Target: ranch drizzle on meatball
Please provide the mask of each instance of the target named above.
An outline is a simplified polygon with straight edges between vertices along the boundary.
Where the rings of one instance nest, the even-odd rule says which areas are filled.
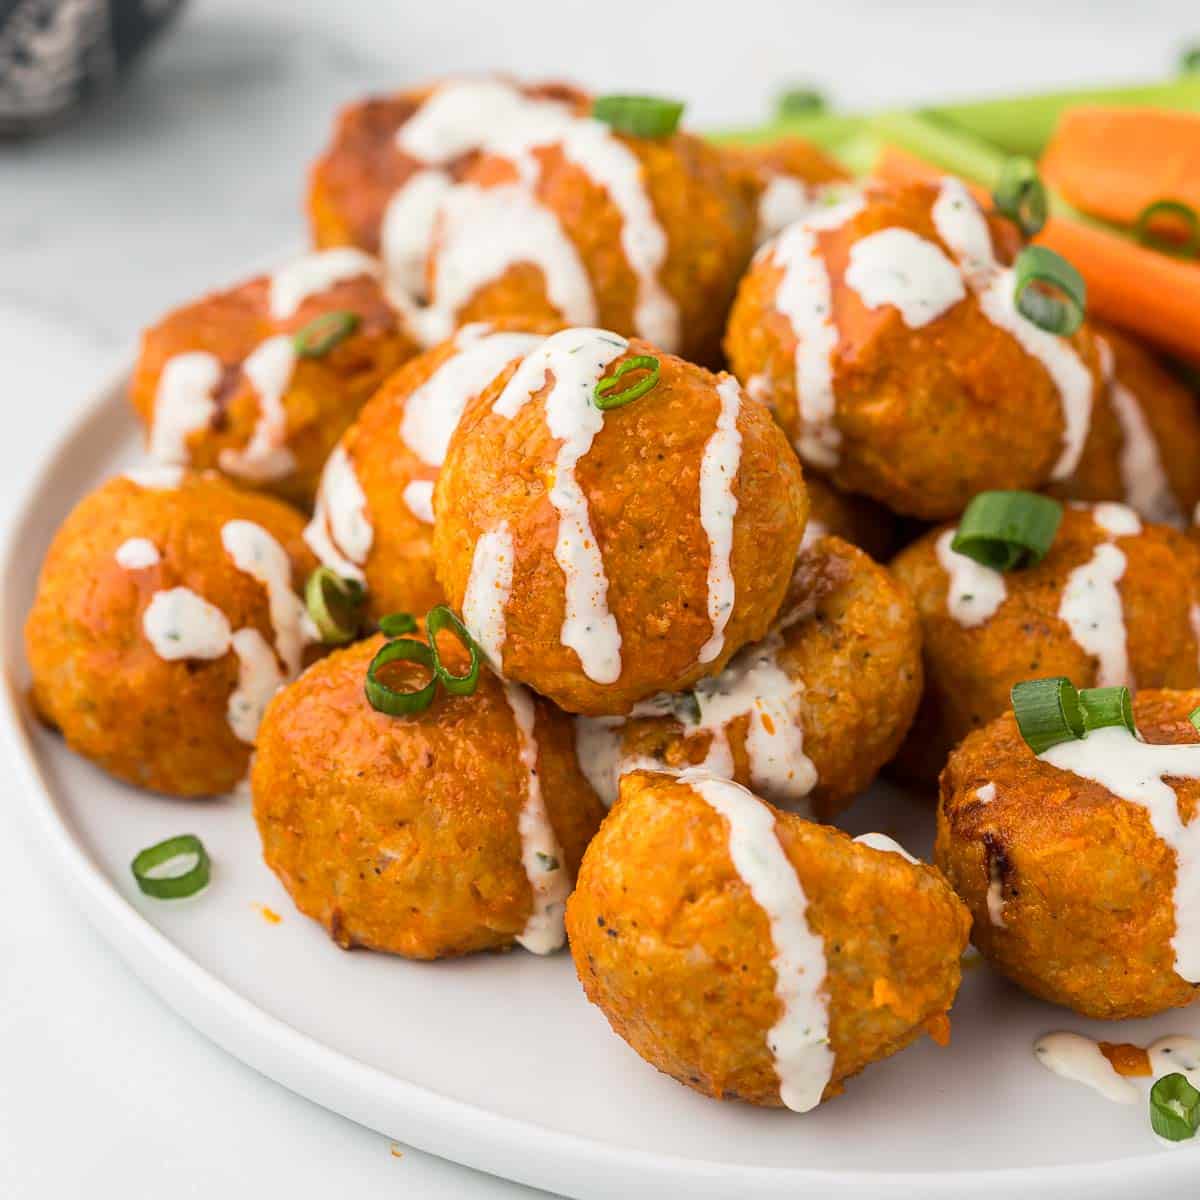
[[[809,927],[806,914],[808,902],[801,883],[776,834],[774,812],[765,804],[741,785],[701,772],[684,772],[680,779],[727,821],[729,832],[728,848],[733,865],[768,920],[773,946],[772,965],[776,973],[775,990],[781,1013],[766,1038],[780,1085],[780,1099],[791,1110],[804,1113],[817,1106],[833,1072],[834,1056],[829,1044],[828,1009],[823,987],[827,970],[823,939]]]
[[[365,578],[362,568],[370,551],[374,536],[374,530],[367,512],[367,500],[345,447],[339,444],[332,452],[323,470],[312,519],[304,532],[304,540],[323,563],[344,577],[362,582]]]
[[[937,245],[904,228],[887,228],[860,239],[851,247],[849,264],[844,275],[845,281],[868,308],[895,307],[908,328],[920,328],[934,320],[965,298],[966,290],[959,270]]]
[[[647,192],[640,161],[604,122],[578,114],[562,102],[529,98],[510,85],[494,80],[449,82],[438,89],[398,131],[397,142],[408,154],[430,163],[446,163],[474,149],[509,160],[519,180],[486,189],[468,181],[453,185],[440,196],[435,185],[420,183],[427,193],[417,207],[423,221],[429,211],[420,204],[439,205],[442,241],[432,252],[436,291],[433,304],[421,310],[397,287],[394,297],[426,344],[445,339],[453,328],[456,313],[482,285],[502,276],[515,263],[530,261],[541,267],[551,301],[567,321],[585,325],[595,320],[595,301],[585,267],[554,213],[536,198],[541,166],[533,150],[553,144],[604,191],[622,215],[621,247],[638,284],[633,323],[638,334],[669,350],[679,346],[679,308],[658,279],[668,251],[667,239]]]
[[[1011,334],[1029,356],[1036,358],[1051,376],[1059,392],[1064,418],[1064,446],[1050,476],[1055,481],[1069,476],[1077,467],[1091,425],[1092,382],[1090,373],[1067,339],[1042,330],[1016,310],[1014,272],[996,262],[986,218],[962,181],[949,176],[942,183],[931,211],[938,235],[957,258],[967,282],[977,296],[981,311],[993,324]]]
[[[512,585],[514,550],[511,532],[507,521],[501,521],[497,526],[482,535],[476,545],[462,606],[464,623],[495,670],[499,673],[506,634],[505,610]]]

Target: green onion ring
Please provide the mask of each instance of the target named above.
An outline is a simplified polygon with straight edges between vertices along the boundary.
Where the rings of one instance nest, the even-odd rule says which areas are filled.
[[[1048,198],[1046,189],[1039,176],[1036,165],[1031,159],[1021,156],[1006,159],[993,194],[996,210],[1016,223],[1026,237],[1033,237],[1044,227],[1048,213]]]
[[[368,667],[365,683],[365,691],[368,701],[374,709],[392,716],[410,715],[424,711],[431,705],[436,695],[439,679],[434,666],[434,655],[429,645],[412,639],[400,638],[386,643],[375,655]],[[432,673],[429,682],[416,691],[400,691],[391,687],[378,678],[378,673],[385,665],[397,661],[413,661],[427,668]]]
[[[823,94],[818,90],[811,88],[795,88],[787,91],[779,97],[776,107],[776,117],[784,118],[813,115],[826,109],[827,103]]]
[[[429,612],[426,619],[426,625],[429,643],[432,652],[434,672],[448,692],[455,695],[472,695],[477,687],[480,673],[481,653],[476,643],[458,616],[447,605],[439,605]],[[443,665],[437,645],[437,634],[447,628],[451,629],[470,654],[470,666],[464,675],[453,674]]]
[[[1151,1126],[1157,1135],[1171,1141],[1181,1141],[1191,1139],[1200,1127],[1200,1093],[1182,1073],[1175,1072],[1159,1078],[1151,1088],[1149,1100]]]
[[[1015,263],[1014,304],[1021,314],[1044,331],[1061,336],[1070,336],[1081,326],[1086,308],[1086,284],[1076,268],[1055,252],[1042,245],[1028,245],[1020,252]],[[1034,284],[1049,285],[1060,293],[1052,296]]]
[[[1084,736],[1096,729],[1121,725],[1130,733],[1136,735],[1137,731],[1133,714],[1130,692],[1126,686],[1113,687],[1102,687],[1080,690],[1078,694],[1079,703],[1083,718]]]
[[[358,313],[347,310],[335,310],[320,315],[301,328],[292,338],[293,348],[298,356],[304,358],[317,358],[326,354],[347,337],[359,326],[361,319]]]
[[[139,888],[146,895],[161,899],[186,898],[202,890],[210,882],[211,862],[203,843],[194,834],[185,834],[170,838],[142,850],[131,862],[131,871]],[[155,875],[150,872],[174,859],[192,855],[195,861],[189,869],[179,874]]]
[[[1198,707],[1189,713],[1188,720],[1197,731],[1200,732],[1200,707]]]
[[[384,616],[378,621],[379,630],[389,638],[395,638],[415,631],[418,627],[418,623],[412,614],[405,612],[396,612]]]
[[[615,370],[612,375],[597,382],[592,397],[596,406],[603,412],[622,407],[642,397],[656,386],[660,378],[661,364],[657,357],[649,355],[637,355],[624,360]],[[649,372],[644,378],[615,394],[609,395],[618,382],[628,371],[643,369]]]
[[[963,514],[951,544],[953,550],[995,570],[1005,571],[1040,562],[1051,547],[1061,521],[1062,504],[1050,498],[1026,491],[990,491],[976,494]]]
[[[608,125],[616,132],[642,138],[660,138],[670,136],[677,128],[685,106],[683,102],[647,96],[614,94],[598,97],[594,102],[592,112],[594,118]]]
[[[1138,216],[1133,227],[1133,234],[1140,243],[1151,249],[1177,257],[1195,257],[1200,250],[1200,218],[1194,208],[1184,202],[1170,199],[1161,199],[1147,205]],[[1155,217],[1168,216],[1179,219],[1187,226],[1187,236],[1183,242],[1177,242],[1155,233],[1152,227]]]
[[[1055,745],[1082,737],[1084,731],[1083,716],[1079,702],[1078,692],[1065,676],[1020,682],[1012,687],[1010,695],[1012,707],[1021,736],[1037,756]]]
[[[1200,71],[1200,45],[1193,45],[1184,50],[1180,56],[1180,72],[1186,74]]]
[[[305,588],[305,602],[308,613],[317,629],[323,643],[329,645],[345,644],[353,640],[359,629],[359,610],[366,594],[362,584],[355,580],[344,578],[326,566],[319,566],[309,575]]]

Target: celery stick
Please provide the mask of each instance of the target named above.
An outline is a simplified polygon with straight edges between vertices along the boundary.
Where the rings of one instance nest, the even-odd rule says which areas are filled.
[[[857,114],[831,113],[815,113],[810,116],[780,117],[760,126],[748,129],[712,131],[706,134],[709,140],[719,143],[739,145],[760,145],[791,136],[802,138],[829,150],[862,130],[866,120]]]
[[[879,114],[870,123],[871,133],[881,141],[895,145],[948,171],[990,189],[995,187],[1008,155],[962,131],[944,126],[926,117],[902,112]]]
[[[1124,106],[1145,106],[1200,111],[1200,73],[1153,84],[1072,90],[953,105],[939,105],[924,110],[925,114],[983,140],[1007,152],[1037,158],[1052,135],[1060,115],[1066,108],[1081,105]]]

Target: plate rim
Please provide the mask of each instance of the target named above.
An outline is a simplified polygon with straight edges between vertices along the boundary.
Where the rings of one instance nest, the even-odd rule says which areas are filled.
[[[622,1147],[493,1112],[389,1073],[330,1046],[275,1017],[196,962],[124,898],[78,840],[42,770],[30,735],[33,721],[18,678],[27,665],[8,660],[5,671],[0,727],[9,760],[16,768],[13,791],[27,830],[56,866],[80,912],[142,983],[216,1046],[292,1092],[371,1129],[447,1159],[522,1184],[592,1200],[687,1186],[692,1195],[722,1200],[734,1184],[741,1195],[771,1197],[824,1194],[835,1186],[846,1199],[922,1196],[932,1200],[1009,1198],[1015,1188],[1054,1189],[1060,1197],[1122,1193],[1135,1180],[1142,1188],[1180,1180],[1194,1163],[1194,1154],[1146,1154],[1096,1162],[940,1172],[835,1170],[795,1167],[755,1167]],[[21,561],[22,535],[34,519],[37,501],[47,490],[60,457],[95,423],[101,423],[123,404],[135,357],[126,347],[42,452],[5,521],[0,546],[4,583],[0,591],[0,633],[20,643],[26,613],[15,611],[14,580],[31,565]]]

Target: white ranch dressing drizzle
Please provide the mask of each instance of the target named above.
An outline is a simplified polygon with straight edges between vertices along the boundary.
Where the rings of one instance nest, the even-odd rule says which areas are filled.
[[[241,369],[259,397],[259,415],[247,444],[241,449],[223,448],[218,460],[222,470],[239,477],[261,482],[283,478],[295,469],[295,457],[287,446],[288,418],[283,401],[295,369],[297,357],[291,335],[279,334],[264,341],[245,359]]]
[[[505,612],[512,585],[514,562],[514,546],[508,521],[501,521],[496,527],[483,534],[476,543],[462,607],[463,622],[494,669],[499,673],[502,667],[502,655],[506,634]]]
[[[989,860],[989,882],[986,897],[986,904],[990,924],[995,927],[1003,929],[1007,927],[1004,917],[1004,910],[1005,902],[1003,894],[1003,885],[998,862],[994,860]]]
[[[485,323],[463,326],[454,336],[454,353],[442,362],[430,377],[405,400],[400,429],[402,439],[424,464],[438,468],[443,464],[449,443],[468,402],[483,391],[510,362],[531,352],[543,341],[542,336],[522,333],[491,333]]]
[[[448,175],[438,169],[423,169],[414,172],[391,196],[385,208],[380,227],[380,254],[388,287],[415,298],[423,297],[425,289],[425,267],[433,236],[439,208],[453,185]]]
[[[733,488],[739,470],[742,441],[737,425],[741,403],[741,389],[736,379],[727,375],[716,388],[720,406],[715,430],[706,443],[700,465],[700,521],[708,539],[709,559],[707,582],[707,609],[712,628],[711,635],[699,651],[698,658],[702,664],[717,658],[725,645],[724,632],[735,604],[735,583],[731,566],[734,525],[738,504]]]
[[[976,800],[982,804],[987,804],[993,802],[996,796],[996,787],[994,783],[990,782],[975,788],[974,792]]]
[[[331,454],[323,469],[312,518],[303,535],[310,548],[322,562],[343,577],[362,582],[365,578],[363,570],[373,542],[374,532],[368,511],[366,496],[355,474],[352,462],[344,445],[340,443]]]
[[[959,269],[938,246],[908,229],[895,227],[880,230],[855,242],[851,249],[844,280],[868,308],[895,307],[908,328],[920,328],[935,320],[966,297],[966,289]]]
[[[1113,350],[1107,340],[1097,334],[1096,343],[1108,389],[1108,398],[1121,430],[1122,440],[1118,463],[1125,500],[1133,508],[1149,520],[1182,528],[1184,518],[1163,464],[1158,444],[1136,395],[1116,378]]]
[[[1034,1044],[1034,1053],[1043,1066],[1063,1078],[1086,1085],[1110,1101],[1123,1104],[1137,1103],[1139,1096],[1138,1089],[1126,1078],[1119,1074],[1094,1040],[1071,1032],[1055,1032],[1039,1038]]]
[[[544,955],[558,950],[565,942],[564,912],[571,884],[563,852],[546,809],[538,771],[538,747],[536,739],[536,714],[531,694],[519,685],[504,683],[504,692],[516,724],[519,759],[526,772],[525,798],[518,819],[523,864],[533,895],[533,907],[522,933],[517,936],[516,941],[530,952]]]
[[[184,466],[168,464],[152,464],[127,469],[122,476],[143,489],[152,490],[174,490],[182,485],[185,475]]]
[[[277,651],[291,677],[299,673],[306,640],[305,605],[293,590],[291,560],[280,542],[258,524],[240,519],[227,522],[222,529],[222,544],[236,567],[260,583],[266,591]]]
[[[127,570],[140,570],[156,565],[160,560],[160,553],[153,542],[145,538],[131,538],[122,543],[115,552],[114,558],[118,565]]]
[[[402,494],[405,503],[411,513],[424,523],[430,525],[434,524],[434,513],[432,503],[434,484],[432,480],[413,480],[406,485]]]
[[[771,175],[760,194],[757,209],[756,245],[761,245],[790,225],[806,216],[815,203],[815,190],[798,178],[781,173]]]
[[[1065,583],[1057,615],[1069,626],[1072,637],[1080,647],[1097,659],[1097,686],[1133,686],[1128,658],[1126,630],[1123,607],[1118,585],[1125,572],[1127,558],[1113,542],[1107,541],[1097,545],[1088,561],[1073,570]],[[1094,523],[1111,537],[1132,536],[1141,532],[1141,522],[1131,509],[1115,503],[1100,503],[1091,508]]]
[[[863,209],[863,199],[854,195],[838,204],[816,212],[792,225],[760,251],[784,268],[774,301],[775,309],[787,318],[796,337],[795,364],[796,388],[801,427],[796,446],[802,458],[811,464],[829,469],[838,465],[841,435],[834,422],[836,403],[833,375],[833,359],[839,337],[833,314],[832,287],[828,271],[818,246],[818,234],[838,229]]]
[[[189,460],[187,441],[189,436],[208,427],[217,410],[213,394],[220,382],[224,369],[220,359],[208,352],[193,351],[175,355],[167,360],[161,372],[156,390],[149,437],[148,452],[152,458],[163,464],[186,464]]]
[[[230,640],[230,647],[237,656],[239,665],[238,685],[230,695],[227,704],[227,720],[235,736],[244,743],[253,745],[266,707],[276,693],[289,679],[281,668],[275,651],[256,628],[244,627],[233,633]]]
[[[567,329],[548,338],[524,360],[492,407],[494,412],[511,419],[554,378],[544,402],[545,421],[552,436],[560,440],[549,498],[559,517],[555,557],[565,577],[565,611],[560,642],[575,651],[588,678],[603,685],[615,682],[621,675],[621,633],[607,604],[608,582],[600,549],[591,527],[587,498],[575,477],[575,469],[604,425],[604,414],[593,402],[593,390],[609,365],[623,353],[629,343],[615,334],[595,329]]]
[[[156,592],[144,612],[142,622],[144,634],[159,657],[167,661],[190,659],[210,660],[222,657],[229,649],[231,630],[225,613],[188,588],[176,587]]]
[[[1067,339],[1044,331],[1017,311],[1014,300],[1015,276],[1012,269],[1002,267],[996,261],[986,218],[961,180],[949,177],[943,180],[931,212],[937,233],[958,260],[964,275],[977,296],[981,310],[992,323],[1012,335],[1027,354],[1039,361],[1051,377],[1059,393],[1064,422],[1063,448],[1050,476],[1054,481],[1066,478],[1076,470],[1090,428],[1093,397],[1092,375]]]
[[[734,783],[700,772],[684,772],[679,779],[727,821],[729,854],[734,867],[768,920],[773,949],[771,962],[776,974],[775,992],[780,1005],[780,1015],[765,1037],[780,1084],[780,1100],[793,1111],[806,1112],[817,1106],[832,1075],[835,1057],[829,1043],[828,1004],[824,989],[826,962],[823,940],[807,923],[808,899],[795,870],[777,837],[774,811],[752,793]]]
[[[951,546],[958,529],[952,528],[943,532],[937,539],[935,545],[937,558],[948,579],[946,602],[948,613],[960,625],[969,629],[988,621],[1005,601],[1007,592],[1003,574],[953,550]]]
[[[915,857],[896,841],[887,835],[876,832],[869,832],[852,839],[857,843],[862,844],[877,850],[896,854],[902,857],[914,865],[920,865],[920,860]]]
[[[269,280],[268,300],[270,315],[275,320],[285,320],[295,315],[307,298],[326,292],[337,283],[364,275],[378,277],[380,270],[378,262],[363,251],[350,247],[340,247],[312,253],[292,261],[274,273]]]
[[[811,517],[805,528],[800,547],[801,552],[809,550],[822,538],[828,535],[829,531],[826,525],[819,520]]]
[[[595,299],[589,279],[576,250],[553,212],[539,203],[535,193],[541,167],[533,151],[538,146],[558,145],[567,160],[584,171],[607,195],[621,216],[621,245],[637,283],[633,325],[638,333],[666,350],[679,346],[679,308],[658,279],[668,251],[667,239],[647,191],[642,163],[607,124],[573,112],[567,104],[529,97],[501,81],[452,81],[436,91],[397,134],[398,145],[407,153],[429,163],[445,163],[476,148],[509,159],[519,175],[519,183],[484,189],[468,182],[453,186],[441,200],[438,244],[434,250],[435,304],[414,322],[424,338],[452,327],[454,314],[484,284],[499,277],[518,262],[532,262],[543,270],[550,300],[570,324],[592,324],[596,319]]]
[[[1175,932],[1172,938],[1177,975],[1189,982],[1200,982],[1200,820],[1184,824],[1180,819],[1176,794],[1166,782],[1167,778],[1200,779],[1200,744],[1153,745],[1142,741],[1122,727],[1107,727],[1092,731],[1084,738],[1055,745],[1037,757],[1053,766],[1099,784],[1119,798],[1143,807],[1157,836],[1176,853],[1176,877],[1174,891]]]

